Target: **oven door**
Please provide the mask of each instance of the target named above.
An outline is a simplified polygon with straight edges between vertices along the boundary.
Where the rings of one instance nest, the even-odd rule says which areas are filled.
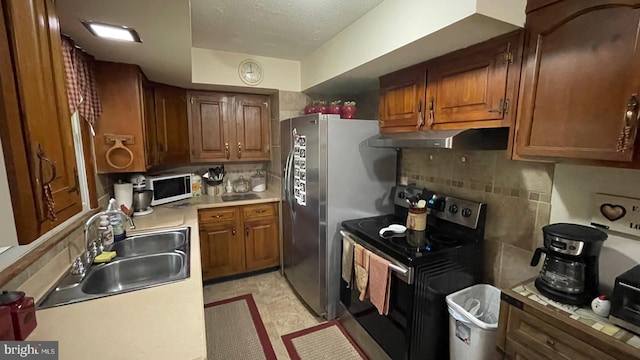
[[[394,263],[392,270],[389,306],[389,312],[387,316],[380,315],[374,305],[367,299],[359,301],[359,292],[355,285],[351,288],[347,288],[347,283],[341,279],[341,285],[340,294],[341,302],[350,314],[387,353],[393,359],[407,359],[409,354],[411,327],[411,314],[413,305],[414,289],[411,276],[413,270],[398,263],[387,255],[382,253],[351,234],[348,234],[352,239],[365,248]]]

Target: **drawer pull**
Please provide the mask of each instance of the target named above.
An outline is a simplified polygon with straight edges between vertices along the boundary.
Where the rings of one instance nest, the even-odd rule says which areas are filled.
[[[548,339],[546,340],[547,346],[548,344],[551,348],[552,347],[556,344],[555,343],[552,339]]]
[[[223,215],[213,215],[212,218],[219,218],[223,217]]]
[[[236,231],[235,227],[233,228],[232,229],[232,236],[235,236],[236,235]]]
[[[264,209],[260,209],[255,212],[260,213],[264,213],[268,211]]]

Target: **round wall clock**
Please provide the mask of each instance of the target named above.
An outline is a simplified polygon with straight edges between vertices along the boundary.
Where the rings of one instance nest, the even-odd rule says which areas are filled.
[[[264,74],[262,66],[254,60],[249,59],[241,62],[238,69],[240,79],[245,83],[249,85],[256,85],[260,83],[263,79]]]

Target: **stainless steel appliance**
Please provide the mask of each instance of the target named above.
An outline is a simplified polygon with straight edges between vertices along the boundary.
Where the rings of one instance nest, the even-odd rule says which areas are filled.
[[[335,318],[339,294],[341,237],[338,231],[340,221],[358,216],[370,216],[389,211],[392,207],[389,189],[395,181],[396,150],[369,148],[365,140],[378,132],[378,122],[369,120],[342,120],[336,115],[311,114],[281,121],[282,167],[284,172],[282,184],[283,258],[284,275],[298,296],[317,314],[330,319]]]
[[[535,281],[536,288],[544,295],[553,300],[572,305],[587,305],[598,295],[599,275],[598,266],[600,250],[607,234],[595,228],[575,224],[563,223],[558,223],[546,226],[542,228],[544,236],[544,247],[537,248],[531,260],[531,266],[537,266],[542,253],[546,255],[545,260],[539,276]]]
[[[346,329],[364,350],[369,354],[380,348],[392,359],[449,359],[448,314],[445,296],[481,281],[486,204],[469,201],[435,193],[428,203],[429,212],[426,231],[408,230],[403,234],[379,231],[393,224],[405,224],[409,205],[404,187],[397,186],[394,197],[395,209],[393,214],[343,221],[341,230],[359,244],[391,262],[392,275],[391,280],[389,312],[387,316],[380,315],[376,309],[368,300],[359,301],[357,288],[347,288],[347,283],[342,280],[340,299],[346,311],[341,317]]]
[[[608,319],[613,323],[640,335],[640,265],[638,265],[617,277],[616,277],[613,294],[611,298],[611,311]]]

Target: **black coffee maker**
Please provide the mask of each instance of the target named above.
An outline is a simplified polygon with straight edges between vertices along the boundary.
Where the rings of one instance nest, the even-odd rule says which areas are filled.
[[[588,305],[598,294],[599,275],[598,270],[599,255],[603,242],[607,238],[607,234],[595,228],[574,224],[562,223],[548,225],[542,228],[544,236],[544,247],[537,248],[531,261],[531,266],[538,266],[541,254],[545,253],[546,257],[539,276],[535,281],[536,288],[545,296],[551,299],[562,303],[574,305]]]

